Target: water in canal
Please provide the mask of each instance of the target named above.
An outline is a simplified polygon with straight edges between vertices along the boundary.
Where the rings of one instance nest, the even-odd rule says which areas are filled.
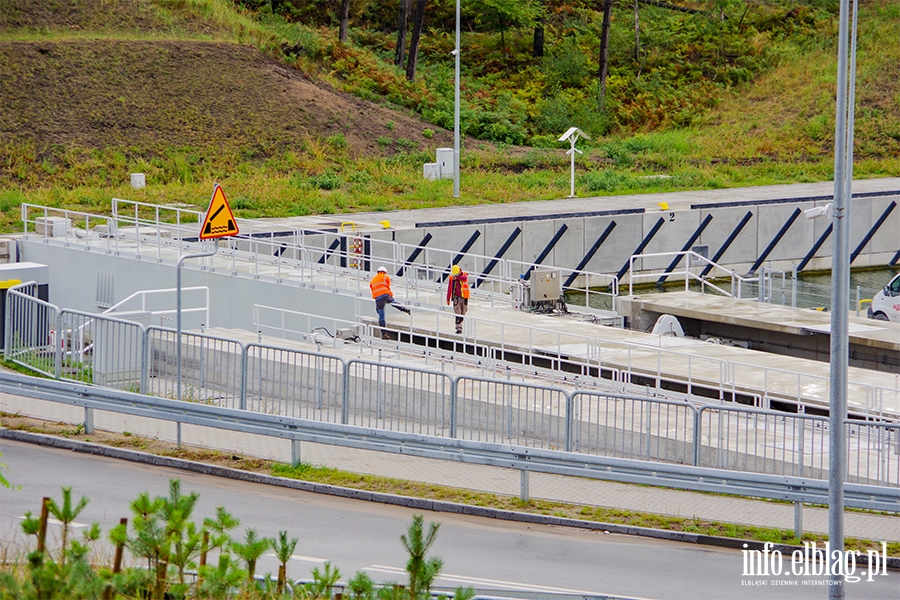
[[[794,283],[791,273],[777,272],[766,272],[765,301],[775,304],[791,305],[803,308],[831,308],[831,272],[827,271],[801,273]],[[900,266],[872,268],[851,270],[850,285],[848,289],[850,310],[856,310],[858,300],[861,302],[860,316],[865,316],[867,304],[864,300],[869,300],[889,282],[900,270]],[[642,286],[635,293],[645,294],[684,290],[683,277],[673,275],[666,286]],[[595,308],[609,310],[611,306],[611,300],[607,289],[591,290],[590,305]],[[759,295],[758,283],[751,283],[742,285],[741,297],[748,299],[758,299]],[[574,306],[585,304],[585,293],[569,291],[566,294],[566,301]],[[731,283],[728,279],[714,282],[727,291],[731,291]],[[700,284],[692,284],[690,288],[700,292]],[[623,286],[619,294],[628,294],[627,286]]]

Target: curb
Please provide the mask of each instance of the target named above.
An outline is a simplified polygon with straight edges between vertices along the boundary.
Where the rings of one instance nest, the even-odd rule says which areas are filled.
[[[0,427],[0,438],[151,465],[172,468],[195,473],[351,499],[375,502],[409,508],[552,526],[570,527],[598,531],[733,549],[765,550],[765,543],[758,541],[665,530],[528,513],[376,492],[290,479],[147,453]],[[789,554],[804,547],[775,543],[768,548]],[[887,568],[900,571],[900,557],[887,557]],[[860,556],[857,563],[868,565],[867,556]]]

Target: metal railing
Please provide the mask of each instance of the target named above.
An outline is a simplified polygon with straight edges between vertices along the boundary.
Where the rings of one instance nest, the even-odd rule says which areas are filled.
[[[329,345],[336,346],[342,332],[352,333],[351,337],[373,339],[373,326],[370,324],[324,316],[317,314],[278,308],[264,305],[253,304],[253,324],[260,337],[264,334],[284,339],[316,343],[322,345],[331,341]]]
[[[478,347],[481,367],[497,376],[511,372],[524,380],[526,373],[538,375],[554,384],[576,378],[622,392],[631,389],[651,390],[658,395],[670,395],[709,402],[711,393],[719,400],[732,400],[738,397],[752,399],[757,408],[771,408],[773,401],[802,412],[810,407],[827,408],[830,382],[828,376],[808,374],[695,353],[690,351],[620,340],[610,341],[587,335],[571,333],[470,316],[465,317],[462,336],[451,334],[453,314],[443,308],[419,307],[414,316],[404,317],[391,324],[391,329],[409,336],[426,335],[439,347],[452,347],[467,344]],[[885,418],[885,405],[900,407],[900,389],[850,381],[850,398],[859,399],[859,406],[851,406],[851,414],[866,417]],[[433,325],[424,326],[434,317]]]
[[[195,332],[181,332],[181,383],[182,399],[193,402],[200,402],[239,409],[243,404],[242,386],[246,376],[244,372],[244,345],[238,341]],[[144,366],[141,389],[147,394],[176,399],[178,394],[177,362],[178,336],[176,330],[154,326],[145,328],[144,342],[148,359]]]
[[[518,283],[521,274],[540,265],[472,253],[427,247],[368,237],[361,233],[304,229],[238,218],[240,234],[229,238],[217,257],[201,260],[201,268],[229,270],[233,275],[246,274],[255,278],[265,277],[280,281],[288,279],[312,286],[321,285],[330,277],[332,288],[362,295],[368,293],[367,280],[371,271],[382,265],[398,276],[394,290],[417,304],[424,301],[424,294],[440,292],[452,263],[460,264],[473,278],[472,295],[491,300],[510,301],[509,288]],[[131,250],[137,258],[153,253],[158,262],[175,261],[179,255],[197,250],[198,226],[204,217],[203,213],[179,207],[158,205],[113,198],[112,217],[23,203],[21,213],[25,238],[37,232],[49,243],[54,231],[48,224],[54,218],[64,219],[65,233],[58,238],[64,245],[83,244],[84,248],[101,247],[108,253],[119,255]],[[591,306],[592,298],[601,297],[604,308],[615,310],[618,287],[616,277],[587,271],[562,270],[579,276],[584,285],[573,284],[562,291],[577,291],[573,298],[585,297],[585,306]]]
[[[166,319],[172,321],[176,320],[171,315],[178,313],[176,308],[159,308],[159,298],[166,300],[171,297],[171,304],[175,304],[177,288],[168,288],[166,289],[141,290],[132,294],[103,311],[104,315],[115,315],[121,317],[128,315],[146,313],[151,321],[155,318],[159,318],[161,326]],[[183,306],[181,314],[191,314],[196,313],[200,315],[203,326],[211,327],[209,315],[209,288],[205,286],[182,287],[182,292],[185,303],[190,303],[190,299],[200,295],[202,301],[198,302],[199,306]]]
[[[4,347],[6,359],[28,367],[37,372],[50,377],[59,378],[60,366],[57,361],[61,360],[62,355],[58,350],[61,344],[61,337],[59,333],[59,308],[37,298],[37,283],[27,282],[9,288],[7,298]]]
[[[0,374],[0,392],[84,407],[86,430],[91,433],[94,410],[126,414],[220,429],[277,437],[295,442],[304,441],[460,462],[518,469],[523,473],[523,482],[531,471],[691,490],[784,500],[799,503],[828,503],[828,482],[812,478],[730,471],[689,465],[669,464],[591,455],[498,443],[448,438],[300,419],[145,396],[124,391],[39,379],[8,372]],[[850,482],[845,485],[845,506],[900,512],[900,489],[883,485],[869,485]],[[17,432],[0,431],[1,437],[15,437]]]
[[[698,408],[686,402],[591,391],[570,387],[549,386],[520,381],[508,370],[507,380],[444,372],[377,360],[347,359],[311,351],[238,341],[192,332],[182,333],[182,381],[176,379],[177,336],[175,330],[64,310],[27,295],[29,284],[9,290],[6,317],[6,358],[58,379],[116,387],[164,398],[175,398],[180,383],[185,404],[202,404],[250,412],[365,427],[372,430],[400,432],[547,450],[567,450],[583,455],[597,455],[815,478],[826,470],[827,423],[822,417],[763,410],[723,403]],[[900,487],[900,423],[848,420],[848,479]]]
[[[704,406],[699,409],[698,419],[700,428],[707,437],[707,446],[698,458],[697,464],[710,467],[761,472],[783,475],[806,476],[823,479],[827,478],[828,436],[828,419],[823,417],[784,413],[774,414],[770,411],[721,406]]]
[[[351,359],[344,364],[346,406],[344,410],[344,423],[365,427],[456,438],[452,414],[454,407],[454,378],[444,373],[383,363]]]
[[[657,399],[610,395],[591,392],[576,392],[572,394],[573,409],[575,416],[573,420],[572,451],[611,456],[635,458],[671,463],[696,464],[695,451],[700,447],[696,408],[689,404]]]
[[[736,274],[733,269],[726,268],[693,251],[687,251],[655,253],[633,255],[629,258],[628,275],[628,285],[629,295],[633,295],[633,286],[636,281],[647,280],[676,279],[683,276],[685,291],[689,289],[692,282],[699,285],[704,292],[707,287],[722,295],[738,298],[742,298],[743,288],[749,283],[759,281],[759,277],[746,278]],[[673,259],[671,268],[663,271],[646,271],[636,272],[634,268],[635,262],[655,258],[669,258]],[[730,289],[726,290],[708,280],[718,277],[728,277],[730,281]],[[715,273],[710,277],[699,274],[708,268]]]
[[[240,409],[290,417],[340,423],[344,421],[345,393],[345,364],[341,359],[325,355],[254,343],[245,345],[243,354],[241,399]]]

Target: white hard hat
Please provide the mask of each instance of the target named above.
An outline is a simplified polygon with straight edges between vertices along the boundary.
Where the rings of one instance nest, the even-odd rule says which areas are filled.
[[[380,266],[377,270],[377,272],[382,272],[386,273],[387,271],[386,267],[382,266]]]

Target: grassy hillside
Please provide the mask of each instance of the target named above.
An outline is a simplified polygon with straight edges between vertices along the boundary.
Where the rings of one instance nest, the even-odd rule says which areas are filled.
[[[568,194],[568,161],[551,132],[576,123],[595,135],[579,163],[578,192],[591,195],[822,180],[832,177],[836,22],[826,3],[814,3],[776,27],[759,16],[751,28],[732,27],[716,47],[713,24],[690,15],[643,11],[645,59],[629,67],[627,5],[615,5],[607,111],[598,114],[592,95],[591,63],[584,62],[599,23],[593,6],[549,2],[547,57],[538,60],[528,55],[530,25],[506,28],[502,38],[490,24],[470,19],[464,40],[463,125],[470,135],[464,140],[461,199],[452,199],[450,181],[428,182],[421,177],[421,163],[433,160],[434,148],[452,145],[452,133],[445,128],[452,98],[448,4],[436,1],[422,43],[418,78],[411,84],[393,64],[392,10],[376,3],[354,2],[349,45],[338,43],[331,5],[319,10],[310,2],[256,3],[239,10],[228,0],[70,0],[54,3],[23,0],[0,1],[0,231],[18,228],[18,205],[24,201],[90,211],[105,209],[112,195],[153,202],[182,202],[204,208],[214,181],[223,184],[239,217],[278,216],[556,198]],[[856,149],[856,176],[900,175],[900,47],[896,44],[900,7],[888,0],[870,0],[861,14]],[[146,172],[149,186],[136,192],[127,187],[129,172]],[[786,22],[799,33],[787,36]]]

